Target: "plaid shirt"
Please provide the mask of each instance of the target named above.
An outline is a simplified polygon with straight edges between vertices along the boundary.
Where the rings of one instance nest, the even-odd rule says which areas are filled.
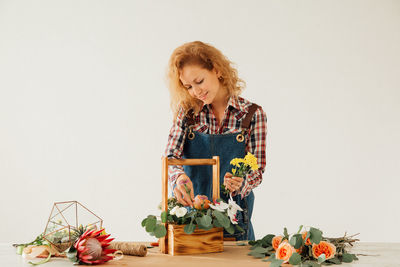
[[[221,126],[218,125],[217,120],[211,109],[208,105],[204,105],[202,109],[195,118],[196,122],[192,130],[208,134],[228,134],[242,132],[241,123],[248,111],[252,103],[241,97],[231,97],[228,102],[227,108],[225,111],[225,116],[222,121]],[[250,129],[246,141],[246,152],[250,152],[257,158],[259,169],[251,172],[248,174],[242,186],[241,191],[242,198],[248,195],[250,191],[259,185],[262,181],[262,173],[264,172],[266,164],[266,149],[267,119],[264,111],[259,107],[254,114],[250,124]],[[164,156],[171,158],[181,158],[183,153],[183,148],[186,138],[185,115],[182,108],[178,113],[177,117],[174,122],[169,134],[168,143],[165,151]],[[177,177],[184,173],[182,166],[169,166],[169,180],[171,185],[175,185]]]

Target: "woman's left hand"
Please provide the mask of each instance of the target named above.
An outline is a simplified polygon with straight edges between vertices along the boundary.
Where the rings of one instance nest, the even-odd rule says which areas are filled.
[[[243,183],[244,179],[240,177],[236,177],[231,174],[232,173],[227,172],[224,177],[224,185],[230,192],[234,192],[239,190],[241,187]]]

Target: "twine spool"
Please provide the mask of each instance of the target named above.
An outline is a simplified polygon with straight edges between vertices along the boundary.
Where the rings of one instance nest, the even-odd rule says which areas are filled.
[[[145,245],[136,243],[134,242],[111,242],[108,248],[113,249],[119,250],[120,251],[125,255],[139,256],[142,257],[146,256],[147,252],[147,248]]]

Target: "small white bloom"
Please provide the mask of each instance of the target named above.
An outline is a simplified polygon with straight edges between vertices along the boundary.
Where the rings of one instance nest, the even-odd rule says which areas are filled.
[[[228,206],[227,213],[230,219],[232,224],[237,224],[237,219],[236,217],[237,211],[243,211],[243,209],[238,205],[236,203],[232,198],[233,197],[230,197]]]
[[[176,215],[176,212],[179,207],[177,206],[175,206],[170,212],[171,215]]]
[[[175,214],[178,218],[182,217],[187,213],[187,209],[183,207],[181,207],[177,209],[175,213]]]
[[[231,196],[228,202],[229,204],[229,209],[230,209],[236,213],[239,209],[239,211],[243,211],[243,209],[238,205],[236,203],[232,198]]]
[[[212,209],[217,210],[221,212],[224,212],[229,206],[228,204],[222,201],[218,202],[215,202],[215,205],[211,204],[208,205],[212,208]]]

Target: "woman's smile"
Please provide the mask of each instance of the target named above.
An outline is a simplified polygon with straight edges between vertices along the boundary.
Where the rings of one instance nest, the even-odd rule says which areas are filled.
[[[206,98],[208,94],[208,92],[206,92],[206,93],[198,97],[200,100],[204,101]]]

